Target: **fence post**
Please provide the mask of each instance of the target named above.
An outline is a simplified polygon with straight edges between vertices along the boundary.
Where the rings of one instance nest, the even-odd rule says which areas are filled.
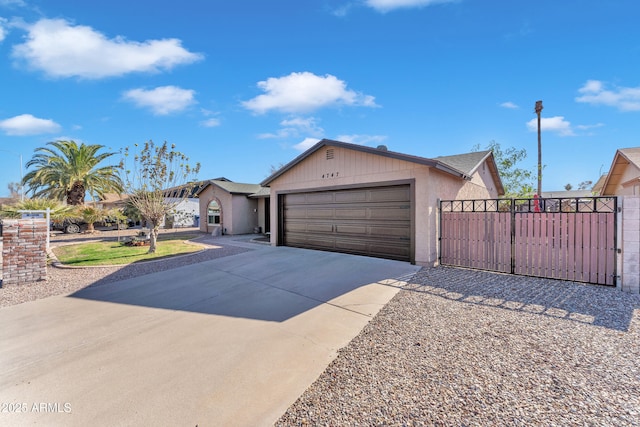
[[[511,262],[510,273],[513,274],[515,273],[515,233],[516,229],[515,222],[515,199],[511,198],[510,203],[511,228],[510,244],[511,250]]]

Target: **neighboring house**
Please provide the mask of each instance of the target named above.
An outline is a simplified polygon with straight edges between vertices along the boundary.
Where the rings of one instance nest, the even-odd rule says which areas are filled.
[[[175,207],[166,215],[165,220],[161,226],[165,228],[199,227],[200,222],[199,201],[197,194],[207,181],[200,181],[193,183],[189,183],[184,185],[171,188],[164,190],[165,202],[170,203],[174,203]],[[184,194],[188,189],[190,194]],[[226,180],[226,178],[217,178],[221,180]]]
[[[11,198],[13,197],[0,197],[0,208],[6,205],[10,205],[15,203],[20,199]]]
[[[437,236],[438,200],[497,198],[505,193],[492,152],[486,151],[430,159],[389,151],[383,146],[376,148],[323,139],[261,183],[271,188],[271,245],[282,245],[350,253],[408,261],[420,265],[435,265],[438,254]]]
[[[119,209],[125,206],[126,200],[128,196],[125,194],[110,193],[106,193],[101,199],[96,202],[96,206],[100,208],[107,209]]]
[[[603,175],[602,175],[594,185],[592,188],[592,195],[597,196],[601,195],[602,190],[607,177],[607,174]]]
[[[592,190],[560,190],[556,191],[543,191],[541,195],[542,198],[576,198],[591,197],[594,195]]]
[[[215,234],[213,235],[227,234],[232,235],[258,233],[268,233],[270,224],[269,215],[270,206],[269,201],[269,189],[257,184],[236,183],[225,179],[215,179],[204,182],[196,194],[199,199],[200,231]]]
[[[615,154],[611,167],[604,181],[600,195],[605,196],[616,196],[631,195],[640,196],[640,147],[630,148],[618,149]]]

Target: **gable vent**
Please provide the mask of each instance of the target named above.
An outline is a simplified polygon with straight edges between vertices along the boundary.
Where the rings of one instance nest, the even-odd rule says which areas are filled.
[[[326,159],[329,160],[334,158],[334,149],[332,148],[326,150]]]

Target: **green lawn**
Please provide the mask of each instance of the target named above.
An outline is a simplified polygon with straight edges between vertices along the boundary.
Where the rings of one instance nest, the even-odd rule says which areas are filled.
[[[148,254],[148,246],[140,246],[134,247],[122,245],[121,243],[111,241],[105,242],[97,242],[69,245],[53,248],[53,252],[61,263],[74,266],[120,265],[152,260],[199,251],[201,247],[191,244],[185,243],[184,240],[196,237],[187,235],[177,236],[161,236],[158,241],[155,254]]]

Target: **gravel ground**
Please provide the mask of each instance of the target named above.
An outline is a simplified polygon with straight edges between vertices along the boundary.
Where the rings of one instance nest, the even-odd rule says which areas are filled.
[[[289,409],[275,425],[350,426],[496,426],[640,426],[640,296],[623,293],[613,288],[442,267],[421,270],[379,313],[349,345],[339,351],[338,356],[312,386]]]
[[[99,286],[121,280],[188,265],[226,256],[237,254],[251,250],[245,247],[236,246],[224,243],[224,239],[214,238],[207,234],[202,234],[197,229],[185,229],[178,232],[161,230],[161,234],[172,233],[187,235],[200,234],[202,235],[193,241],[204,244],[204,250],[197,253],[169,258],[163,260],[132,264],[127,266],[75,268],[60,268],[51,266],[47,268],[47,280],[28,285],[5,285],[0,288],[0,307],[8,306],[55,295],[67,295],[88,286]],[[54,234],[51,240],[51,247],[67,244],[79,243],[94,240],[116,240],[119,233],[120,237],[136,234],[140,229],[130,229],[118,232],[114,231],[101,232],[93,235],[79,234],[74,235]]]

